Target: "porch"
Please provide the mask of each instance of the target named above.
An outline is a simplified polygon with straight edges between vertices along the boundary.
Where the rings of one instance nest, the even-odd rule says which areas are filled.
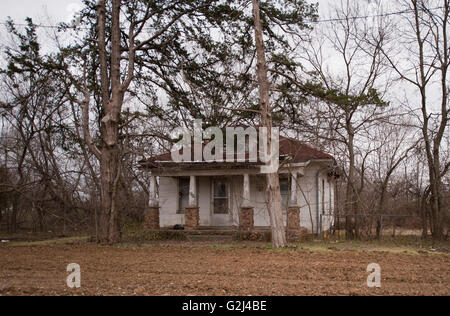
[[[270,221],[265,198],[265,176],[256,172],[238,173],[236,169],[231,175],[226,171],[217,171],[202,175],[174,174],[152,174],[150,188],[150,202],[145,218],[146,228],[153,230],[170,230],[177,224],[184,227],[184,231],[191,231],[197,235],[207,235],[213,233],[217,235],[231,235],[237,231],[246,232],[265,232],[270,231]],[[297,182],[302,169],[296,169],[282,175],[281,181],[284,216],[287,229],[291,234],[298,235],[300,231],[300,208],[298,203]]]

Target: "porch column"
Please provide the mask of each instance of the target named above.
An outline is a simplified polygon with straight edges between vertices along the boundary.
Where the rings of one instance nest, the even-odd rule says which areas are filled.
[[[152,175],[150,178],[149,197],[149,204],[145,214],[145,228],[152,230],[160,230],[160,211],[159,202],[156,183],[156,178]]]
[[[290,206],[297,206],[298,203],[297,198],[297,193],[298,189],[297,186],[297,180],[298,176],[297,172],[293,172],[291,178],[291,189],[290,202]]]
[[[250,179],[249,174],[244,174],[243,179],[244,177],[243,184],[243,202],[241,208],[239,217],[240,229],[242,231],[252,231],[254,228],[254,209],[251,204],[250,197]]]
[[[298,190],[297,183],[298,175],[296,171],[292,173],[291,180],[291,191],[290,200],[287,212],[287,236],[288,240],[295,241],[299,240],[300,234],[300,207],[298,206],[297,195]]]
[[[185,229],[190,230],[196,230],[199,226],[199,215],[198,198],[197,185],[196,176],[190,176],[189,202],[189,206],[185,210]]]

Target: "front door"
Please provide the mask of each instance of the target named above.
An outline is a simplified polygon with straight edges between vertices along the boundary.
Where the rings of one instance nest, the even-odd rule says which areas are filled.
[[[212,215],[211,213],[212,220],[212,226],[220,227],[223,226],[231,226],[230,193],[230,185],[229,181],[225,178],[214,178],[212,182]]]

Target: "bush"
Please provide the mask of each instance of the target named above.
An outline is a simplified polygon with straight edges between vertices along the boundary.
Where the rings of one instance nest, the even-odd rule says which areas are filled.
[[[254,241],[267,242],[271,242],[271,232],[269,231],[260,232],[256,231],[248,232],[238,231],[233,234],[233,239],[237,241]]]
[[[138,224],[132,223],[124,226],[123,231],[123,236],[122,240],[125,242],[142,243],[153,241],[168,240],[180,240],[184,241],[188,239],[187,238],[185,232],[181,231],[174,231],[154,230],[150,230],[146,228],[143,224]]]

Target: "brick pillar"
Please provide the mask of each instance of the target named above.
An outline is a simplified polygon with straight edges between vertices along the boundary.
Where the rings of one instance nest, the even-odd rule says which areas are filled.
[[[254,208],[250,207],[242,207],[239,216],[240,231],[252,231],[254,228]]]
[[[151,207],[148,207],[146,212],[145,215],[145,226],[147,229],[154,230],[159,230],[160,228],[160,211],[159,207],[155,207],[149,206]]]
[[[194,230],[198,228],[199,226],[199,208],[197,207],[187,207],[185,210],[185,229],[188,230]]]
[[[301,228],[300,223],[300,208],[297,206],[292,206],[288,208],[287,213],[287,236],[288,240],[295,241],[297,241],[300,237],[300,232]]]

